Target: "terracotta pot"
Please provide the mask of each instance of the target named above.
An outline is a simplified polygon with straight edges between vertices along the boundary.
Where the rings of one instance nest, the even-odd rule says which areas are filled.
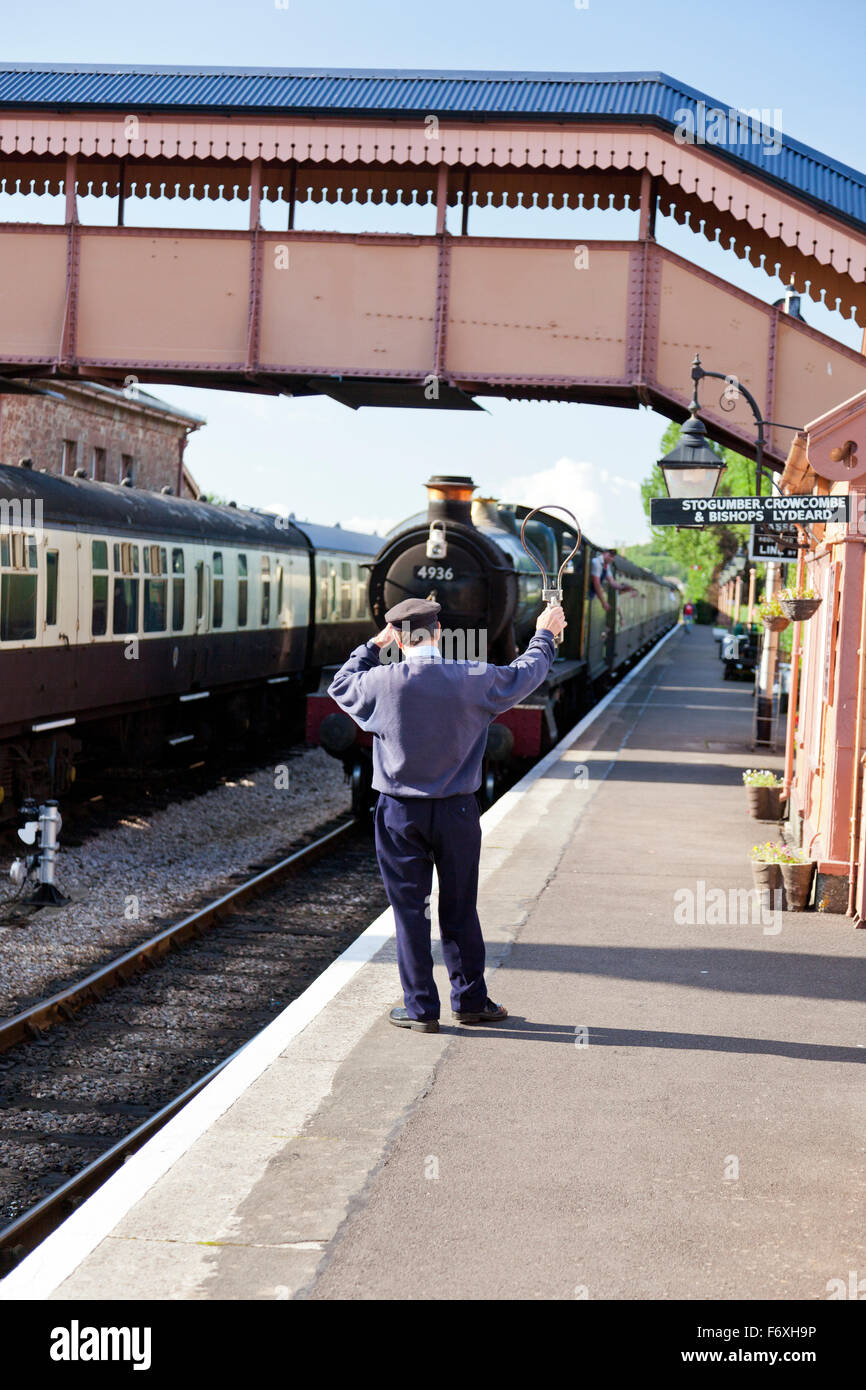
[[[751,860],[751,864],[754,886],[762,901],[762,907],[766,910],[772,910],[778,907],[785,907],[785,895],[780,865],[772,862]]]
[[[746,785],[746,790],[749,815],[753,818],[761,820],[770,819],[769,810],[769,793],[771,789],[765,786],[752,786]]]
[[[812,874],[814,866],[812,862],[800,864],[783,864],[779,866],[784,884],[788,911],[801,911],[805,909],[810,893]]]
[[[775,632],[782,632],[789,624],[789,617],[778,616],[780,617],[767,617],[763,619],[763,625],[767,630]]]
[[[780,599],[779,604],[787,618],[793,621],[806,621],[812,617],[822,601],[821,597],[816,598]]]

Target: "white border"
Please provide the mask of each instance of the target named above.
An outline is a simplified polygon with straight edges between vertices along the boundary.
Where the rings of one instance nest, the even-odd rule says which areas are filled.
[[[396,932],[391,908],[379,916],[304,992],[245,1046],[238,1056],[29,1255],[0,1284],[0,1301],[46,1299],[84,1260],[158,1180],[246,1090]],[[675,625],[653,648],[554,748],[480,818],[484,837],[514,809],[517,800],[560,758],[679,629]]]

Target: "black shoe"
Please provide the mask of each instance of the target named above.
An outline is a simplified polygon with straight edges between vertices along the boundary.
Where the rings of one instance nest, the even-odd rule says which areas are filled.
[[[416,1019],[410,1018],[405,1007],[399,1006],[391,1010],[389,1016],[390,1023],[397,1027],[412,1029],[427,1033],[439,1033],[439,1020],[435,1018],[428,1018]]]
[[[452,1012],[452,1017],[456,1022],[465,1024],[488,1023],[500,1021],[508,1016],[507,1009],[503,1006],[498,1005],[488,998],[482,1011],[478,1012]]]

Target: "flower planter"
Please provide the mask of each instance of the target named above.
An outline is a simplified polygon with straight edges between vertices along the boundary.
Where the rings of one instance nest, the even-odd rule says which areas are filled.
[[[782,632],[789,624],[789,618],[780,616],[778,617],[768,617],[763,619],[763,624],[766,629],[773,632]]]
[[[765,910],[773,910],[778,906],[785,906],[785,897],[781,867],[777,862],[751,860],[751,864],[754,886],[756,891],[762,900],[762,905]]]
[[[786,617],[792,621],[807,621],[812,617],[823,600],[819,597],[814,598],[779,599],[779,605]]]
[[[783,864],[769,867],[776,867],[780,869],[787,902],[787,911],[801,911],[805,909],[810,893],[812,874],[814,866],[812,862],[802,863]]]
[[[760,820],[770,819],[769,812],[769,793],[771,788],[764,786],[747,786],[746,791],[748,808],[750,817]]]
[[[783,788],[780,786],[772,786],[764,789],[767,793],[768,800],[767,807],[767,819],[777,821],[782,820],[782,798]]]

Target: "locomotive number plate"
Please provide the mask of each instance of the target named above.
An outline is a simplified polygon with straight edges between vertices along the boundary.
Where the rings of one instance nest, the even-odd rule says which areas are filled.
[[[431,563],[414,566],[414,576],[419,579],[445,581],[452,580],[458,577],[451,566]]]

